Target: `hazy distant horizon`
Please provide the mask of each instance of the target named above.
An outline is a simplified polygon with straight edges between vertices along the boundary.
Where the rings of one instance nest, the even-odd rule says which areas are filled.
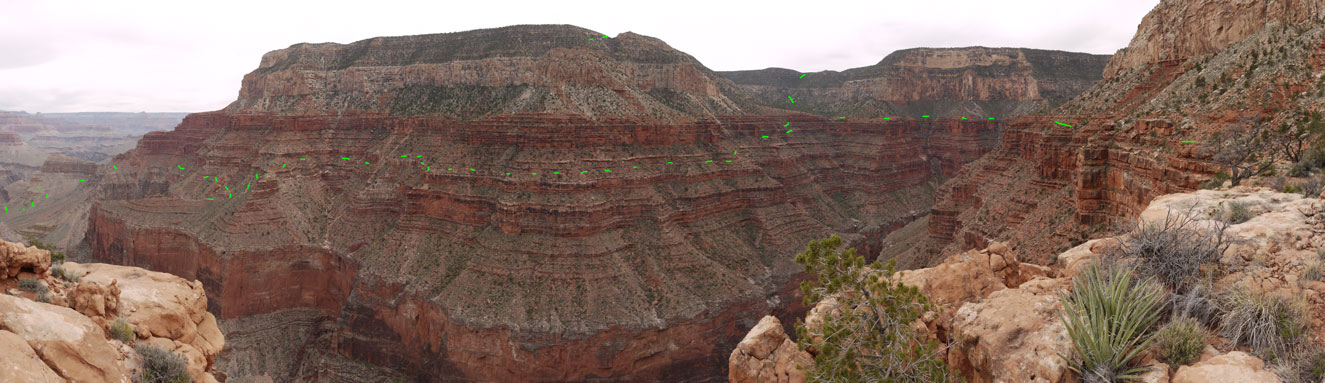
[[[1111,54],[1127,45],[1143,17],[1159,0],[1128,0],[1063,3],[1056,0],[1025,0],[1013,4],[958,0],[936,0],[923,5],[911,2],[863,2],[836,0],[811,2],[767,1],[738,3],[685,0],[623,6],[613,3],[498,1],[479,3],[417,5],[396,0],[379,1],[364,9],[363,3],[338,1],[308,3],[237,0],[218,7],[211,4],[152,0],[131,2],[0,0],[5,9],[0,19],[0,110],[34,113],[105,112],[185,113],[222,109],[237,97],[242,76],[256,68],[263,53],[301,43],[331,42],[348,43],[374,37],[456,32],[521,24],[571,24],[613,36],[627,31],[658,38],[716,71],[750,70],[777,67],[809,72],[871,66],[893,51],[918,47],[1010,47]]]

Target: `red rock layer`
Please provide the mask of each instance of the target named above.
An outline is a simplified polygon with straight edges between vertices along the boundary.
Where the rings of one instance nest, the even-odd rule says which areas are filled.
[[[1325,10],[1319,2],[1229,2],[1198,0],[1165,1],[1144,19],[1131,46],[1114,57],[1106,74],[1112,76],[1050,114],[1029,115],[1011,122],[999,145],[988,155],[972,163],[938,191],[930,223],[928,253],[949,253],[968,248],[979,248],[993,240],[1008,241],[1031,261],[1049,262],[1053,254],[1118,221],[1137,215],[1156,195],[1193,190],[1221,168],[1210,163],[1207,138],[1228,126],[1273,127],[1305,123],[1308,112],[1325,107],[1325,85],[1316,74],[1325,68],[1325,24],[1317,23]]]
[[[316,308],[338,319],[330,351],[431,379],[551,381],[602,378],[615,380],[721,377],[723,355],[753,321],[791,300],[797,268],[790,259],[810,239],[844,231],[859,247],[874,246],[883,234],[927,213],[934,179],[951,176],[994,144],[999,126],[990,121],[847,121],[804,117],[729,117],[686,124],[658,125],[542,115],[459,121],[423,117],[242,115],[217,112],[190,115],[174,132],[149,133],[135,150],[115,160],[126,174],[103,180],[104,193],[130,199],[94,205],[86,235],[94,258],[156,269],[202,280],[216,297],[212,310],[225,320],[296,308]]]

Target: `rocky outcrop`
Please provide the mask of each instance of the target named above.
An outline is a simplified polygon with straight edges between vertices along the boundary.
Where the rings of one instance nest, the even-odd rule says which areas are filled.
[[[51,264],[49,251],[38,249],[32,246],[25,246],[20,243],[6,242],[0,241],[0,281],[22,277],[44,278],[48,276]]]
[[[50,155],[42,165],[40,171],[44,173],[71,173],[85,175],[89,175],[96,174],[97,166],[95,163],[83,160],[62,155]]]
[[[1282,380],[1273,372],[1265,369],[1264,362],[1260,359],[1239,351],[1234,351],[1188,366],[1181,366],[1173,377],[1172,383],[1236,382],[1259,383],[1278,383]]]
[[[756,95],[764,102],[782,108],[808,112],[826,116],[919,118],[923,115],[979,119],[990,117],[1009,118],[1056,107],[1096,83],[1109,56],[1033,49],[968,47],[964,48],[920,48],[895,51],[875,65],[847,70],[804,73],[777,68],[719,73]]]
[[[947,365],[961,373],[968,382],[978,383],[995,382],[1071,382],[1073,377],[1064,360],[1058,355],[1070,355],[1074,349],[1061,319],[1061,308],[1058,294],[1067,288],[1066,279],[1035,279],[1016,288],[1000,290],[977,302],[965,304],[954,314],[951,325],[954,342],[947,355]]]
[[[1325,20],[1325,5],[1312,0],[1256,1],[1185,0],[1164,0],[1143,18],[1134,37],[1127,47],[1118,51],[1109,61],[1103,73],[1106,78],[1114,77],[1121,71],[1164,62],[1182,61],[1193,57],[1214,54],[1260,30],[1270,21],[1282,23],[1319,23]]]
[[[195,382],[216,382],[210,370],[214,360],[224,347],[225,340],[214,317],[206,311],[207,299],[200,282],[190,282],[169,274],[122,266],[65,262],[60,265],[60,275],[24,273],[24,277],[37,279],[44,291],[34,295],[4,288],[13,295],[0,295],[0,346],[0,365],[24,368],[24,371],[0,371],[0,378],[10,373],[18,381],[126,382],[141,369],[141,359],[133,348],[108,335],[115,322],[121,320],[133,329],[129,342],[146,342],[183,356],[187,362],[187,369]],[[50,261],[48,251],[22,247],[18,244],[0,241],[1,259],[44,257],[46,266]]]
[[[797,344],[788,338],[780,321],[775,316],[765,316],[745,337],[732,352],[729,361],[729,372],[728,381],[734,383],[805,383],[805,372],[813,366],[813,359],[810,354],[798,348]]]
[[[997,147],[938,190],[930,221],[929,243],[923,253],[944,255],[981,247],[991,241],[1004,241],[1024,252],[1027,261],[1040,263],[1118,220],[1136,216],[1155,196],[1193,190],[1218,171],[1205,144],[1209,137],[1231,125],[1275,126],[1300,124],[1307,112],[1325,104],[1325,89],[1316,74],[1325,69],[1324,24],[1300,21],[1319,18],[1320,2],[1304,1],[1273,2],[1177,0],[1162,2],[1143,23],[1130,48],[1114,57],[1110,77],[1050,113],[1028,115],[1010,122]]]
[[[82,382],[115,382],[126,383],[130,381],[128,370],[120,361],[121,355],[116,346],[107,341],[107,334],[103,329],[88,318],[71,309],[7,295],[0,295],[0,329],[18,335],[37,353],[49,368],[65,379]]]

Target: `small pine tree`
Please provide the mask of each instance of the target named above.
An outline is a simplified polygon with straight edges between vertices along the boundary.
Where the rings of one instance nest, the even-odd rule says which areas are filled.
[[[938,344],[909,326],[933,307],[918,289],[889,281],[887,277],[895,271],[895,262],[891,261],[885,266],[877,262],[867,267],[864,258],[851,249],[841,251],[842,240],[835,235],[827,239],[811,241],[806,250],[795,258],[815,280],[801,283],[806,303],[811,306],[827,296],[835,296],[845,310],[835,313],[827,313],[821,327],[812,336],[802,322],[796,325],[801,347],[818,350],[815,360],[815,368],[807,374],[808,380],[814,382],[851,382],[874,381],[903,382],[949,382],[958,380],[937,356]]]

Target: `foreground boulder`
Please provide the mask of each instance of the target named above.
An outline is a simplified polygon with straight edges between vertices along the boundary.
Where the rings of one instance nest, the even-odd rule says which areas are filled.
[[[47,366],[30,346],[24,338],[12,332],[0,330],[0,381],[7,382],[32,382],[36,383],[55,382],[65,382],[62,378]]]
[[[120,351],[108,341],[106,333],[90,319],[71,309],[6,295],[0,295],[0,329],[20,336],[52,370],[70,381],[87,382],[129,382],[129,374],[120,361]]]
[[[972,383],[995,382],[1039,382],[1043,383],[1066,382],[1072,376],[1064,360],[1059,355],[1069,355],[1074,349],[1061,318],[1061,305],[1057,293],[1067,287],[1065,279],[1036,279],[1016,288],[997,291],[978,303],[967,303],[956,312],[952,321],[953,342],[947,357],[949,366],[959,371],[967,381]]]
[[[797,347],[796,343],[790,340],[783,330],[781,322],[774,316],[765,316],[738,345],[729,358],[729,382],[736,383],[774,382],[779,383],[804,383],[806,371],[814,366],[812,356]]]
[[[1196,383],[1219,382],[1259,383],[1280,383],[1281,379],[1274,373],[1265,369],[1264,361],[1241,351],[1233,351],[1190,366],[1181,366],[1173,377],[1171,383]]]

